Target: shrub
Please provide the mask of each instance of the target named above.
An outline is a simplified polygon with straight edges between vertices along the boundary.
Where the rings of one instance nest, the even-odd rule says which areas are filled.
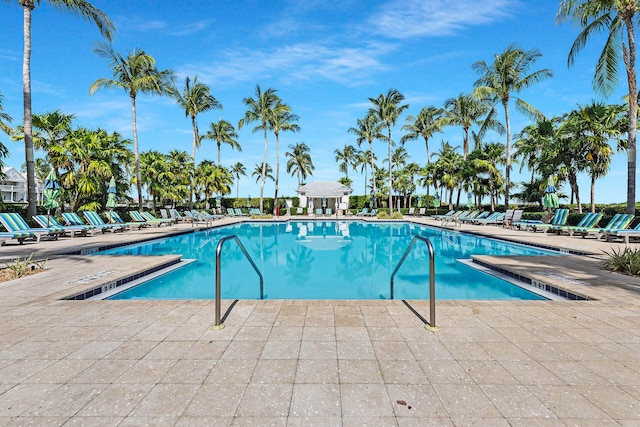
[[[377,218],[380,219],[389,219],[389,215],[387,211],[386,210],[382,210],[377,213]]]
[[[640,249],[632,249],[628,247],[620,250],[612,249],[611,252],[604,251],[608,258],[605,262],[605,267],[613,271],[636,276],[640,275]]]
[[[402,213],[397,211],[394,211],[391,218],[394,219],[402,219],[404,218]]]

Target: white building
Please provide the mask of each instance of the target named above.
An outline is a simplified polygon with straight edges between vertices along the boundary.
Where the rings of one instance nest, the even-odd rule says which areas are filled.
[[[334,211],[348,209],[349,205],[349,197],[353,190],[349,187],[334,181],[316,181],[302,186],[297,189],[297,193],[299,198],[300,207],[307,208],[312,212],[316,209],[327,208],[333,209]]]
[[[27,203],[27,178],[25,174],[12,167],[5,167],[3,170],[6,179],[0,179],[0,190],[2,197],[2,201],[5,203]],[[39,201],[42,199],[43,189],[43,183],[36,183],[36,200]]]

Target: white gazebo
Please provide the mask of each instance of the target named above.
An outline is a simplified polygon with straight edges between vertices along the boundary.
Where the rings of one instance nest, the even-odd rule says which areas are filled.
[[[337,210],[345,210],[349,208],[349,197],[352,193],[352,189],[338,182],[332,181],[316,181],[302,186],[297,189],[297,193],[299,198],[299,206],[308,208],[310,213],[315,211],[315,209],[321,209],[330,208],[337,212]]]

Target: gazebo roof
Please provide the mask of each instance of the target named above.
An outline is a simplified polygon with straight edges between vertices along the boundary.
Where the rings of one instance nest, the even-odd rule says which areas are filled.
[[[296,190],[299,196],[314,197],[339,197],[348,196],[352,193],[352,189],[338,182],[332,181],[315,181],[300,187]]]

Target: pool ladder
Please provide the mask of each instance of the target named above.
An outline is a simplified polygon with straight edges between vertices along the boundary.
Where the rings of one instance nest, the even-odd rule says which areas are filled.
[[[222,248],[225,242],[229,240],[235,240],[237,244],[259,277],[260,281],[260,299],[264,299],[264,283],[262,275],[254,262],[237,236],[236,234],[222,237],[216,246],[216,268],[215,307],[215,324],[211,326],[211,329],[219,330],[224,328],[224,323],[221,322],[221,261],[220,259]]]
[[[418,240],[424,242],[428,248],[429,256],[429,281],[430,315],[429,323],[424,328],[434,332],[440,330],[436,325],[436,310],[435,287],[435,255],[433,246],[429,239],[422,236],[416,235],[411,241],[400,260],[393,271],[390,280],[390,298],[394,300],[394,278],[399,269],[407,257],[410,251]]]

